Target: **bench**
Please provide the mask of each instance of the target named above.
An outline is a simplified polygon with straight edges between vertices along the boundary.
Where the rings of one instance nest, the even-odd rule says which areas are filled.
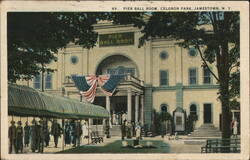
[[[211,139],[206,141],[206,145],[201,147],[201,153],[222,153],[224,149],[228,149],[230,152],[231,153],[239,153],[240,151],[240,139]]]
[[[100,143],[103,142],[103,137],[99,136],[98,132],[97,131],[95,132],[91,132],[91,143],[94,144]]]

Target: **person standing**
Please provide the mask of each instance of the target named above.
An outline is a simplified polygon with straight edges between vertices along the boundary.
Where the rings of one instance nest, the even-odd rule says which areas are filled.
[[[31,133],[30,131],[31,141],[31,148],[32,152],[35,152],[36,151],[38,147],[37,146],[38,144],[37,143],[38,137],[37,139],[38,136],[37,123],[35,119],[32,120],[32,124],[30,128]]]
[[[121,131],[122,139],[123,141],[126,136],[126,122],[127,124],[126,120],[124,120],[121,126]]]
[[[233,124],[232,128],[233,126],[233,135],[236,139],[237,138],[238,130],[238,123],[237,119],[234,119]]]
[[[131,136],[132,135],[133,138],[135,135],[135,126],[136,126],[134,121],[133,120],[131,124],[132,128],[131,130],[132,130]]]
[[[11,155],[13,149],[16,153],[16,130],[15,121],[11,121],[11,126],[10,126],[8,131],[9,145],[9,152]]]
[[[127,120],[125,112],[123,113],[122,114],[121,118],[122,120],[123,123],[126,119]]]
[[[132,126],[131,122],[128,122],[127,125],[126,129],[127,127],[127,137],[128,139],[132,138]]]
[[[57,120],[54,120],[51,127],[51,133],[54,137],[55,148],[57,148],[58,143],[58,139],[61,135],[61,130],[62,130],[59,123],[58,124]]]
[[[38,152],[43,153],[44,141],[45,137],[44,136],[43,125],[43,121],[41,120],[39,120],[39,124],[37,126],[37,144]]]
[[[81,146],[80,145],[81,141],[80,143],[82,132],[82,127],[80,121],[77,121],[76,124],[76,142],[77,146]]]
[[[30,131],[31,129],[28,123],[28,121],[25,122],[24,133],[24,146],[27,147],[29,146],[30,140]]]
[[[23,129],[21,121],[18,121],[18,125],[16,129],[16,153],[19,153],[19,150],[22,154],[23,150]]]
[[[116,115],[113,111],[112,118],[112,125],[115,125],[116,123]]]
[[[71,120],[70,125],[70,141],[72,145],[73,143],[73,147],[77,146],[76,145],[76,126],[74,120]]]
[[[113,116],[115,116],[115,125],[118,125],[119,123],[119,114],[117,113]]]
[[[138,141],[141,137],[141,127],[139,123],[138,121],[135,127],[135,134],[137,140],[138,138]]]
[[[48,147],[49,146],[50,136],[48,124],[48,123],[47,119],[45,122],[44,120],[43,127],[43,131],[44,137],[45,139],[44,138],[45,143],[45,147]]]
[[[64,140],[65,138],[65,146],[68,144],[70,144],[70,128],[69,121],[66,121],[65,123],[64,136],[65,134]]]
[[[88,138],[88,127],[86,122],[84,122],[82,126],[83,138],[83,139]]]

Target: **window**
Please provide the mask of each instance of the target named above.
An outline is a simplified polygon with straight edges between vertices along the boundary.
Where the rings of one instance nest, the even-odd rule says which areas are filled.
[[[168,57],[168,53],[166,51],[162,51],[160,54],[160,58],[163,60],[167,59]]]
[[[78,57],[76,56],[71,56],[71,63],[73,64],[77,64],[78,60]]]
[[[203,77],[204,75],[203,79],[203,83],[206,84],[211,84],[211,74],[208,68],[206,67],[204,67],[203,70]]]
[[[168,112],[168,105],[166,104],[162,104],[161,107],[161,112]]]
[[[160,73],[160,85],[168,85],[168,71],[164,70],[161,70]]]
[[[102,125],[103,123],[102,119],[93,119],[93,125]]]
[[[47,74],[45,80],[45,89],[52,89],[52,74]]]
[[[116,75],[119,74],[123,75],[124,74],[128,74],[128,73],[132,75],[133,76],[135,76],[135,68],[128,68],[121,66],[120,66],[116,68],[108,68],[107,70],[107,74],[112,74]]]
[[[197,69],[195,68],[191,68],[193,69],[189,69],[189,84],[193,85],[191,84],[197,84]]]
[[[190,109],[190,115],[197,115],[197,106],[195,104],[191,104]]]
[[[38,76],[37,74],[34,78],[33,84],[35,89],[40,89],[41,87],[41,78],[40,73]]]
[[[195,48],[190,48],[188,53],[190,53],[188,54],[192,57],[195,57],[197,54],[197,52]]]

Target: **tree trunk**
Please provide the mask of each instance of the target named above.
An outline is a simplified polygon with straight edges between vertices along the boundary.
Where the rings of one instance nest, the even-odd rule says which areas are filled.
[[[218,71],[220,82],[220,97],[222,108],[222,139],[230,139],[231,133],[230,127],[231,121],[230,115],[229,100],[229,74],[230,76],[229,69],[230,67],[228,61],[228,43],[224,41],[224,44],[222,41],[221,48],[221,54],[223,58],[220,59],[220,63],[218,67]],[[230,145],[229,141],[222,141],[222,146],[228,146]],[[222,148],[222,152],[225,153],[226,153],[230,152],[230,148]]]
[[[224,94],[221,94],[222,112],[222,139],[230,139],[231,133],[230,127],[231,121],[230,114],[229,103],[229,99],[226,93],[222,93]],[[229,141],[222,141],[222,146],[228,146],[230,145]],[[230,152],[230,149],[228,148],[223,148],[222,151],[222,153],[226,153]],[[221,89],[226,89],[223,91],[227,92],[226,91],[228,92],[228,88],[227,90],[226,86],[221,86]]]

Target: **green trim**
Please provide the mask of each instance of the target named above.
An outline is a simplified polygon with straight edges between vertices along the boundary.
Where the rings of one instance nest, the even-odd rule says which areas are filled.
[[[148,125],[150,128],[150,126],[152,122],[152,117],[151,113],[152,115],[153,102],[152,87],[145,87],[144,98],[144,123]]]
[[[182,83],[177,83],[176,86],[177,90],[176,91],[176,107],[184,108],[183,107],[183,87]]]
[[[195,85],[193,86],[184,86],[184,89],[219,89],[219,85]]]
[[[203,89],[219,89],[219,85],[214,85],[206,84],[206,85],[204,84],[202,85],[193,85],[183,86],[184,91],[185,90],[190,89],[198,89],[196,90]],[[157,87],[153,87],[153,91],[160,91],[164,90],[162,91],[169,90],[177,90],[178,88],[178,86],[161,86]]]
[[[23,117],[30,116],[50,117],[63,118],[73,118],[77,119],[82,118],[106,118],[109,116],[107,115],[102,115],[98,114],[94,115],[85,114],[69,113],[64,113],[52,111],[44,110],[40,110],[29,108],[22,107],[18,106],[8,106],[8,114],[11,115],[15,115]]]

